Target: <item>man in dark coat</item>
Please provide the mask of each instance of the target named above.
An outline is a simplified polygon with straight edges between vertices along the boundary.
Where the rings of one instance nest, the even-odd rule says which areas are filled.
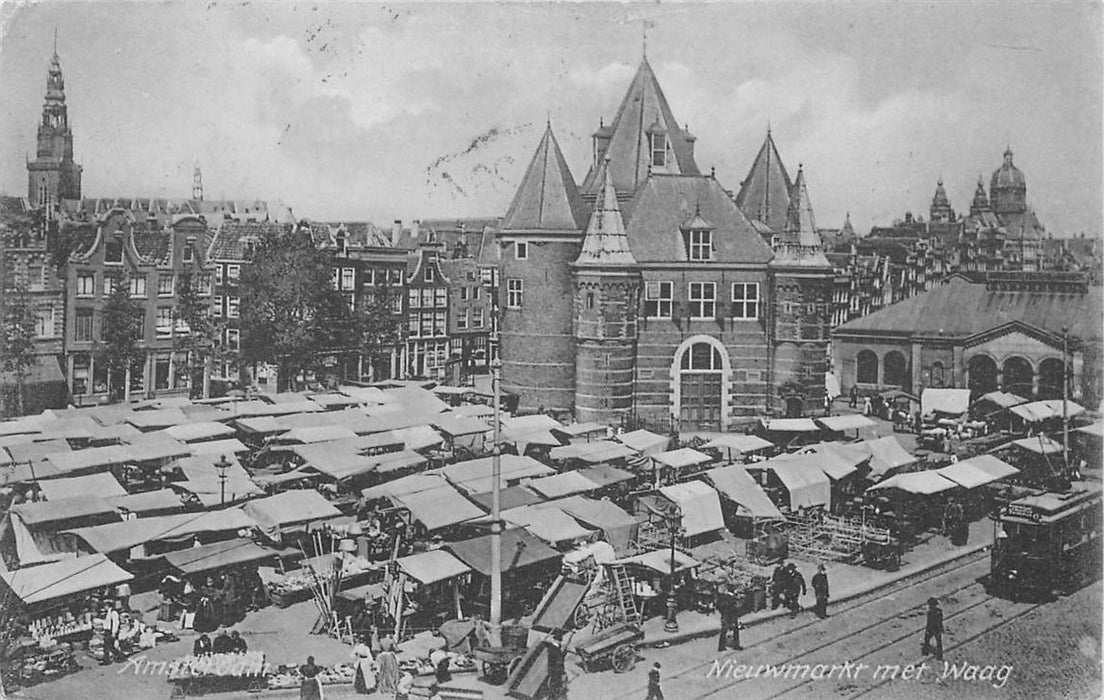
[[[852,385],[849,392],[849,408],[856,408],[859,396],[859,392],[856,386]]]
[[[228,653],[232,652],[233,644],[231,638],[224,629],[216,637],[213,642],[212,649],[215,654]]]
[[[720,616],[720,629],[717,648],[718,652],[722,652],[726,650],[728,645],[728,638],[730,630],[731,610],[734,603],[732,595],[729,592],[727,584],[719,584],[715,602],[715,608]]]
[[[777,608],[781,605],[789,587],[789,580],[788,570],[784,561],[780,561],[772,575],[772,610]]]
[[[549,641],[548,648],[548,700],[565,700],[567,696],[565,682],[565,669],[562,642],[562,632],[557,630]]]
[[[823,619],[827,617],[826,607],[828,602],[829,594],[829,585],[825,567],[822,563],[812,579],[812,586],[816,599],[815,612],[817,616]]]
[[[793,562],[790,562],[787,568],[789,585],[788,585],[786,597],[786,606],[791,610],[791,617],[795,617],[801,608],[799,601],[799,596],[807,594],[807,589],[805,579]]]
[[[922,654],[930,654],[932,647],[931,643],[934,639],[935,656],[937,660],[942,660],[943,652],[942,636],[943,632],[943,612],[936,598],[929,598],[925,633],[922,645]]]
[[[665,700],[660,686],[660,671],[661,665],[659,662],[655,662],[652,668],[649,672],[648,681],[648,692],[645,700]]]

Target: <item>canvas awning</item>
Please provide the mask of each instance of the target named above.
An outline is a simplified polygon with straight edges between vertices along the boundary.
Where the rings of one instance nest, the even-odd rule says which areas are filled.
[[[250,501],[243,506],[244,512],[255,521],[269,537],[274,539],[277,532],[307,524],[342,517],[342,513],[319,493],[311,489],[299,489],[282,492],[269,497]]]
[[[934,470],[912,472],[895,475],[873,486],[869,490],[889,488],[895,488],[905,492],[920,495],[932,495],[956,488],[958,484]]]
[[[430,391],[417,386],[409,386],[384,390],[384,394],[391,400],[401,406],[405,411],[426,416],[430,416],[447,411],[450,407]]]
[[[189,423],[190,419],[178,408],[164,408],[166,409],[143,410],[136,410],[127,417],[126,421],[140,430],[147,431],[167,428],[171,426]]]
[[[346,445],[338,443],[315,443],[317,444],[296,445],[291,449],[306,465],[318,472],[337,480],[359,476],[372,472],[378,464],[378,458],[361,455]]]
[[[870,467],[870,476],[877,477],[908,465],[914,464],[917,460],[913,455],[909,454],[893,435],[888,435],[883,437],[856,443],[854,447],[866,450],[871,454]]]
[[[249,539],[236,538],[230,540],[189,548],[168,553],[163,557],[166,563],[186,575],[196,574],[231,566],[257,563],[275,557],[279,552],[260,546]]]
[[[666,451],[671,439],[667,436],[662,436],[643,429],[637,430],[625,433],[616,439],[621,442],[633,450],[646,456],[650,456],[656,454]]]
[[[177,540],[197,533],[236,531],[253,527],[257,524],[238,507],[214,511],[149,517],[90,527],[73,529],[64,532],[82,539],[93,551],[107,554],[128,549],[149,542],[164,540]]]
[[[545,499],[540,495],[526,487],[516,486],[500,489],[500,509],[504,510],[523,506],[543,503]],[[491,512],[493,494],[488,492],[477,494],[469,494],[468,498],[486,512]]]
[[[636,538],[640,521],[609,500],[596,500],[582,496],[572,496],[555,501],[550,504],[584,524],[601,530],[607,542],[618,552],[628,551]]]
[[[1040,433],[1036,436],[1015,440],[1014,443],[1019,448],[1038,454],[1047,455],[1061,453],[1064,449],[1063,445]]]
[[[959,416],[965,413],[969,409],[970,389],[938,388],[925,388],[921,396],[921,410],[923,414],[941,413],[952,416]]]
[[[686,536],[690,537],[723,529],[725,524],[718,494],[716,490],[704,482],[695,480],[679,484],[674,484],[662,487],[659,490],[665,497],[678,505],[682,514],[682,527],[685,531]]]
[[[399,558],[395,561],[400,569],[416,581],[424,585],[468,574],[472,571],[468,566],[444,549],[432,550]]]
[[[993,476],[995,480],[1011,476],[1020,473],[1018,469],[1010,464],[992,455],[984,454],[971,458],[967,460],[971,465],[988,473]]]
[[[438,488],[391,496],[399,505],[408,509],[414,519],[420,522],[430,532],[461,523],[484,515],[483,511],[465,498],[452,486],[447,484]]]
[[[283,433],[289,431],[290,427],[280,419],[272,416],[260,416],[249,418],[240,418],[234,421],[239,430],[245,433],[261,435],[270,435]]]
[[[38,483],[40,490],[48,501],[55,501],[83,496],[95,496],[107,499],[111,497],[128,495],[126,491],[119,483],[115,476],[109,472],[104,472],[73,477],[43,480]]]
[[[338,597],[351,602],[382,600],[387,598],[388,592],[387,587],[382,583],[371,583],[342,591],[336,594]]]
[[[179,442],[164,434],[156,436],[142,435],[123,447],[127,463],[153,462],[189,456],[194,454],[193,446]]]
[[[967,461],[960,461],[936,470],[936,473],[952,481],[963,488],[971,489],[995,481],[996,477],[985,470],[979,468]]]
[[[613,484],[620,483],[634,479],[637,476],[628,471],[607,465],[600,464],[578,470],[578,473],[601,488]]]
[[[1063,409],[1063,399],[1051,399],[1037,401],[1012,407],[1010,411],[1028,422],[1040,422],[1051,419],[1060,419],[1065,415],[1069,417],[1074,417],[1086,411],[1083,407],[1071,401],[1065,402],[1065,409]]]
[[[507,573],[538,565],[546,565],[550,567],[557,565],[561,558],[561,554],[523,528],[513,528],[501,532],[501,572]],[[446,544],[445,548],[473,570],[485,576],[491,576],[491,534],[471,539]]]
[[[18,504],[11,507],[11,512],[20,516],[28,526],[43,526],[49,523],[60,522],[110,514],[114,514],[114,508],[103,498],[93,495],[82,495],[80,496],[50,501],[41,501]]]
[[[480,418],[494,416],[494,407],[482,404],[471,404],[454,407],[450,411],[451,414],[464,417],[473,418]]]
[[[200,421],[170,426],[165,429],[166,433],[175,439],[184,442],[195,442],[235,436],[236,430],[223,423],[211,421]]]
[[[570,471],[532,480],[526,484],[529,488],[547,498],[556,498],[596,490],[599,486],[576,471]]]
[[[480,493],[492,490],[493,456],[451,464],[435,471],[443,475],[451,482],[469,493]],[[529,457],[506,454],[500,456],[501,478],[502,485],[511,485],[525,478],[533,478],[554,474],[555,470]]]
[[[626,445],[606,440],[598,440],[591,442],[578,442],[562,446],[553,447],[550,452],[550,457],[555,460],[568,459],[576,459],[593,464],[631,457],[634,457],[637,453]]]
[[[599,423],[593,422],[588,422],[584,423],[575,423],[556,429],[569,438],[577,438],[588,435],[597,434],[605,435],[607,431],[607,427]]]
[[[766,430],[772,432],[817,432],[821,429],[816,425],[812,419],[806,418],[783,418],[767,419],[765,418],[760,420]]]
[[[161,511],[183,511],[185,507],[180,495],[169,487],[152,491],[120,496],[107,499],[110,504],[119,510],[135,513],[149,513]]]
[[[110,445],[101,447],[93,447],[80,450],[62,452],[48,455],[47,459],[59,472],[67,474],[75,474],[92,471],[104,471],[115,465],[120,465],[129,461],[129,450],[120,445]]]
[[[775,459],[755,466],[768,468],[774,471],[789,493],[791,508],[796,510],[803,507],[830,506],[831,498],[831,488],[829,478],[819,466],[810,462]]]
[[[48,462],[29,463],[23,462],[19,463],[11,463],[0,465],[0,486],[44,479],[57,476],[61,473],[55,466]]]
[[[743,454],[756,452],[774,447],[774,444],[767,440],[758,436],[738,434],[724,434],[712,440],[703,446],[708,449],[722,449]]]
[[[473,418],[466,418],[448,414],[442,414],[434,417],[431,425],[445,435],[454,438],[470,435],[483,434],[492,431],[492,427],[480,420]]]
[[[1009,408],[1029,402],[1028,400],[1017,395],[1000,391],[992,391],[980,397],[978,401],[987,401],[1001,408]]]
[[[114,585],[134,579],[133,575],[122,569],[102,554],[94,554],[20,569],[0,571],[0,576],[17,598],[27,605],[63,598],[87,591]]]
[[[19,463],[48,461],[51,456],[58,454],[72,452],[72,448],[65,439],[53,439],[39,442],[21,442],[17,444],[7,443],[5,446],[13,462]]]
[[[427,474],[423,473],[410,475],[363,489],[360,493],[365,500],[373,500],[438,488],[448,484],[444,477],[438,474]]]
[[[193,454],[198,455],[220,455],[241,454],[249,452],[251,449],[236,438],[230,438],[231,439],[216,440],[192,443],[188,444]]]
[[[1076,428],[1075,431],[1082,434],[1097,437],[1104,437],[1104,421],[1098,421],[1092,424]]]
[[[542,504],[512,509],[501,513],[504,520],[517,526],[525,528],[541,539],[553,545],[558,545],[563,542],[590,538],[594,532],[584,528],[572,517],[552,504]]]
[[[783,515],[762,489],[741,465],[732,465],[708,470],[704,475],[722,495],[734,502],[748,515],[754,518],[773,519],[783,519]]]
[[[858,414],[842,414],[842,415],[822,417],[814,420],[824,428],[832,432],[843,432],[853,430],[858,430],[875,426],[876,423],[864,415]]]
[[[668,575],[672,573],[672,550],[668,549],[655,550],[617,560],[617,563],[642,566],[661,574]],[[674,574],[699,567],[701,563],[688,555],[678,550],[674,550],[673,554],[674,562]]]
[[[321,443],[322,442],[352,439],[357,438],[357,433],[347,427],[340,425],[324,425],[298,428],[294,428],[286,433],[273,438],[274,442],[286,444],[298,443],[303,444]]]
[[[652,458],[658,463],[664,466],[679,469],[705,464],[712,461],[712,457],[696,450],[692,448],[680,448],[675,450],[655,454]]]
[[[390,437],[401,442],[407,450],[418,451],[436,447],[443,444],[443,437],[429,425],[421,424],[395,429],[388,432]]]

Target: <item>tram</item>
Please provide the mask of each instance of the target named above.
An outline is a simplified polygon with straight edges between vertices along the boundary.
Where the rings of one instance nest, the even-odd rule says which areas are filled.
[[[1074,482],[1069,489],[1059,492],[1041,492],[1018,499],[1004,506],[994,518],[995,536],[991,556],[991,569],[985,586],[989,592],[1016,600],[1025,599],[1050,598],[1057,594],[1070,593],[1098,577],[1101,569],[1102,523],[1102,486],[1096,482]]]

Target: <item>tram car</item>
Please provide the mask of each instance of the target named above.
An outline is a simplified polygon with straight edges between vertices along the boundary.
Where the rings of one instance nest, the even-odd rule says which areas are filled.
[[[993,594],[1014,599],[1047,599],[1059,594],[1071,593],[1099,576],[1101,568],[1102,488],[1097,482],[1075,482],[1069,489],[1059,492],[1041,492],[1020,498],[1004,505],[995,517],[995,534],[991,557],[991,567],[985,588]]]

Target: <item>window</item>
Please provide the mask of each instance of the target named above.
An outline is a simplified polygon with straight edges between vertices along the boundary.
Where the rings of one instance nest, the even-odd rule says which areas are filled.
[[[209,296],[212,292],[212,275],[209,273],[208,273],[197,276],[198,284],[198,294],[202,296]]]
[[[190,244],[186,244],[183,249],[183,262],[188,263],[192,262],[194,259],[194,247]]]
[[[224,283],[224,265],[216,265],[215,270],[215,283],[220,285]]]
[[[227,278],[230,280],[238,280],[240,277],[240,265],[235,264],[227,265]]]
[[[415,289],[409,289],[408,292],[409,306],[412,308],[418,308],[420,305],[420,295],[419,290]]]
[[[495,268],[480,268],[480,279],[482,284],[493,286],[495,278]]]
[[[226,346],[228,350],[237,351],[240,349],[240,333],[239,329],[233,328],[226,328]]]
[[[397,268],[389,270],[389,280],[391,285],[396,286],[401,286],[403,283],[403,271]]]
[[[408,315],[408,334],[415,337],[418,335],[419,327],[419,321],[420,315],[416,313],[412,313]]]
[[[161,274],[158,278],[158,296],[165,297],[171,297],[174,292],[174,276],[169,274]]]
[[[528,243],[519,241],[515,245],[515,256],[517,260],[524,260],[528,259]]]
[[[474,328],[482,328],[484,324],[484,313],[483,309],[479,308],[480,309],[474,309],[473,313],[472,326]]]
[[[147,294],[147,280],[145,275],[137,275],[130,278],[129,283],[130,290],[129,291],[131,297],[144,298]]]
[[[719,371],[723,369],[723,362],[719,351],[712,344],[701,342],[693,345],[683,353],[680,364],[681,370],[700,371]]]
[[[345,296],[346,302],[350,311],[355,311],[356,306],[355,301],[355,293],[346,293]]]
[[[239,318],[239,297],[235,296],[227,296],[227,318]]]
[[[469,314],[467,310],[466,310],[461,313],[457,313],[457,328],[460,330],[464,330],[468,328],[468,318]]]
[[[879,358],[875,353],[869,350],[862,350],[857,354],[856,361],[856,381],[859,383],[870,384],[874,384],[878,383],[879,366]]]
[[[420,290],[421,294],[421,306],[424,308],[432,308],[434,304],[434,296],[432,288],[423,288]]]
[[[420,327],[419,332],[422,337],[429,337],[433,335],[433,312],[422,312],[420,318]]]
[[[595,302],[594,293],[589,291],[586,296],[586,309],[590,310],[594,309]]]
[[[104,259],[106,264],[121,264],[123,260],[122,242],[121,237],[115,237],[105,243],[105,250]]]
[[[78,297],[84,297],[89,298],[94,296],[95,292],[95,274],[91,272],[78,272],[76,280],[76,293]]]
[[[509,278],[507,281],[507,299],[506,304],[508,308],[521,309],[523,298],[523,280],[516,278]]]
[[[670,318],[672,314],[673,286],[671,282],[654,281],[656,282],[646,282],[645,289],[645,316],[651,318]]]
[[[44,309],[39,309],[36,314],[35,335],[39,338],[49,338],[55,336],[55,311],[53,307],[49,307]]]
[[[424,282],[428,283],[432,283],[434,280],[434,275],[432,267],[428,265],[426,265],[423,271],[423,278]]]
[[[447,289],[443,287],[434,288],[434,305],[438,308],[445,308],[448,306]]]
[[[332,268],[332,286],[334,290],[340,289],[340,270],[337,268]]]
[[[28,266],[27,271],[28,286],[31,291],[42,291],[45,287],[44,267],[36,265],[32,266]]]
[[[351,290],[355,288],[355,268],[341,268],[341,281],[342,289]]]
[[[461,287],[459,291],[459,297],[461,301],[468,301],[468,287]]]
[[[687,233],[688,257],[690,261],[708,261],[712,259],[712,253],[713,249],[712,240],[712,231],[705,229],[692,229]]]
[[[371,269],[362,271],[362,285],[375,285],[375,270]]]
[[[173,332],[172,326],[173,320],[171,307],[159,307],[157,310],[155,330],[157,338],[164,338],[171,337]]]
[[[651,143],[652,165],[658,167],[665,167],[666,163],[667,147],[667,137],[665,133],[654,133],[650,135]]]
[[[447,335],[447,315],[445,311],[435,311],[433,315],[433,334],[436,336],[443,336]]]
[[[117,278],[112,275],[105,274],[103,280],[103,294],[105,297],[109,296],[114,292],[117,282]]]
[[[74,332],[76,342],[91,342],[93,339],[93,309],[76,309],[75,326]]]
[[[732,296],[733,306],[732,315],[734,319],[754,320],[758,318],[759,289],[758,283],[732,283]]]
[[[213,309],[213,316],[218,317],[223,317],[223,296],[219,295],[214,296]]]
[[[166,390],[170,388],[169,384],[170,374],[171,358],[167,355],[158,355],[154,361],[154,390]]]
[[[471,291],[471,298],[474,300],[480,300],[480,287],[473,287]]]
[[[88,393],[89,383],[89,376],[91,357],[88,353],[74,353],[73,378],[73,386],[72,393],[75,395],[83,395]]]
[[[400,294],[390,294],[391,302],[391,308],[393,313],[398,314],[402,314],[402,300]]]
[[[689,283],[689,301],[691,316],[693,318],[711,318],[715,317],[715,307],[716,295],[715,283],[710,282],[706,283]]]

